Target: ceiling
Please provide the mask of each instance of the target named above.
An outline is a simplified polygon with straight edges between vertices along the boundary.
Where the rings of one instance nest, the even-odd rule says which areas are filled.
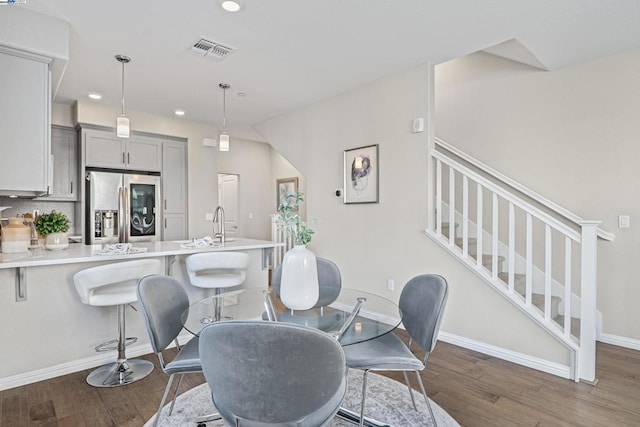
[[[113,56],[124,53],[132,58],[125,71],[127,109],[174,117],[174,109],[186,110],[185,119],[200,121],[220,126],[222,115],[222,91],[217,85],[222,82],[231,84],[227,94],[227,128],[248,126],[332,96],[380,78],[427,62],[438,63],[484,49],[544,69],[550,70],[618,52],[640,47],[640,2],[633,0],[249,0],[240,0],[243,9],[235,15],[222,11],[217,0],[121,0],[99,1],[75,0],[27,0],[27,4],[18,6],[65,20],[70,24],[70,45],[69,60],[54,102],[71,104],[77,99],[88,100],[87,93],[94,91],[103,94],[102,104],[116,106],[121,105],[121,66]],[[219,62],[190,53],[190,47],[201,37],[238,49]]]

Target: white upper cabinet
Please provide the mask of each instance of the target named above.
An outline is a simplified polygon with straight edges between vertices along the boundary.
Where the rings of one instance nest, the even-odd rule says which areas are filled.
[[[0,159],[0,195],[15,195],[32,196],[47,193],[51,187],[50,176],[50,112],[51,100],[49,63],[50,59],[0,46],[0,145],[2,152]]]
[[[85,129],[83,133],[84,143],[84,165],[88,167],[99,167],[103,168],[162,172],[162,142],[149,138],[134,136],[128,139],[118,138],[114,132],[90,129]]]

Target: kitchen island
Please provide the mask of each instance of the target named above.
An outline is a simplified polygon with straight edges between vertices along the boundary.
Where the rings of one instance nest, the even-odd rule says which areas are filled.
[[[123,254],[102,254],[103,248],[99,245],[71,244],[67,249],[60,251],[38,250],[32,254],[0,254],[0,339],[3,344],[3,362],[0,366],[0,390],[95,367],[113,361],[116,352],[95,353],[94,347],[103,342],[114,339],[118,333],[115,307],[96,307],[83,304],[77,295],[73,281],[73,275],[83,269],[103,264],[145,258],[156,258],[162,261],[165,274],[171,275],[183,283],[192,302],[204,297],[206,290],[189,286],[183,267],[185,257],[194,253],[218,251],[240,251],[248,253],[251,258],[244,287],[267,287],[272,249],[283,244],[269,241],[236,238],[232,241],[198,248],[186,248],[178,241],[134,243],[137,253]],[[138,342],[126,349],[129,358],[152,352],[140,313],[127,309],[127,336],[138,336]],[[185,332],[184,339],[190,338]]]

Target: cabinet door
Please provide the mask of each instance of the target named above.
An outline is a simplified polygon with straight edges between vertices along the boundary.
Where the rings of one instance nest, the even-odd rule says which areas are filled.
[[[46,193],[51,184],[49,180],[50,164],[50,107],[49,66],[42,58],[0,47],[0,138],[3,150],[0,156],[0,190],[12,192]]]
[[[164,217],[164,226],[163,235],[162,239],[166,241],[179,240],[184,240],[188,239],[187,234],[186,215],[182,214],[166,214]]]
[[[133,139],[128,140],[126,146],[126,157],[127,169],[133,170],[152,171],[156,171],[160,172],[162,169],[162,142],[160,141],[132,138]]]
[[[163,145],[163,157],[162,180],[163,185],[164,213],[173,213],[186,214],[187,186],[187,169],[186,144],[177,142],[165,141]]]
[[[53,157],[53,187],[51,196],[46,199],[50,200],[60,200],[77,201],[79,188],[78,178],[77,139],[77,133],[74,129],[52,128],[51,135],[51,149]]]
[[[86,130],[83,133],[85,141],[85,166],[122,169],[126,168],[125,144],[125,140],[117,137],[114,132],[112,136],[109,132]]]

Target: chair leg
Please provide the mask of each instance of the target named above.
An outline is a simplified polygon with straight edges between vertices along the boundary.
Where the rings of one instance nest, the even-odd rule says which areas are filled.
[[[361,403],[360,418],[360,427],[364,427],[364,416],[365,402],[366,394],[367,382],[367,378],[368,370],[364,370],[363,372],[363,376],[362,397]]]
[[[420,387],[424,398],[428,408],[431,419],[432,420],[435,427],[437,427],[437,422],[431,407],[429,399],[419,371],[415,371],[417,376]]]
[[[179,390],[181,386],[184,376],[184,374],[180,374],[179,380],[173,396],[172,402],[170,408],[169,415],[171,415],[177,398]]]
[[[173,381],[175,374],[171,374],[170,376],[167,384],[161,401],[157,412],[155,417],[154,422],[152,427],[156,427],[161,414],[161,412],[165,402]]]
[[[406,371],[403,371],[403,375],[405,380],[405,384],[407,385],[408,389],[411,399],[413,406],[415,411],[417,411],[417,408],[411,385]]]

